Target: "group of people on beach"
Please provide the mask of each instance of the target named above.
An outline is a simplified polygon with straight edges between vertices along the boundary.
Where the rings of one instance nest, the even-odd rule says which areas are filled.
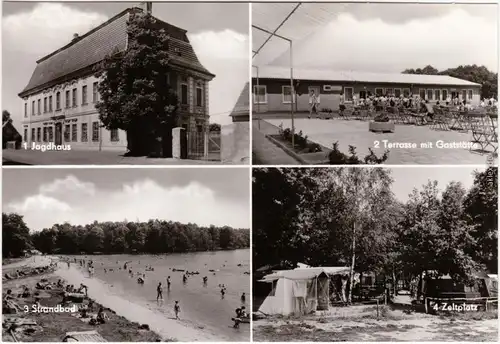
[[[124,270],[132,277],[137,274],[139,276],[136,281],[140,284],[146,284],[146,272],[150,271],[154,271],[154,267],[146,265],[144,270],[134,272],[130,264],[131,261],[124,263],[122,267],[117,260],[117,264],[119,265],[118,270]],[[235,310],[236,316],[233,320],[234,322],[234,328],[239,328],[240,323],[244,321],[244,319],[248,317],[244,304],[246,303],[246,294],[242,293],[240,300],[243,305]],[[92,277],[94,272],[94,262],[91,260],[87,261],[84,259],[77,260],[75,257],[74,262],[78,262],[82,268],[87,268],[89,272],[89,276]],[[156,287],[156,298],[157,302],[163,302],[164,283],[160,281]],[[174,271],[183,271],[182,278],[183,283],[186,285],[190,276],[199,275],[199,272],[192,272],[174,269]],[[179,300],[174,301],[173,309],[176,320],[180,320],[180,315],[181,309]],[[227,291],[227,288],[225,284],[219,284],[221,299],[224,299]],[[171,276],[167,276],[166,281],[166,285],[167,291],[170,291],[172,281]],[[202,276],[202,283],[205,288],[208,283],[208,276]],[[109,267],[104,269],[104,273],[114,271],[114,269]],[[103,316],[95,320],[100,323],[106,320]],[[80,288],[84,288],[86,294],[87,292],[87,287],[82,284]],[[141,264],[139,260],[137,264]]]

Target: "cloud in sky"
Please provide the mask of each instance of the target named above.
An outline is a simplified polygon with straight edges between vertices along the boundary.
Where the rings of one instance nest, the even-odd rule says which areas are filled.
[[[225,30],[221,31],[209,31],[201,32],[188,36],[202,64],[216,76],[209,85],[209,94],[211,121],[224,125],[232,122],[229,113],[233,108],[243,88],[249,77],[248,60],[249,62],[249,37],[231,30]]]
[[[4,17],[2,21],[2,32],[4,41],[2,45],[10,51],[17,51],[37,54],[41,57],[57,49],[70,42],[74,33],[84,33],[106,21],[108,17],[100,13],[88,12],[83,12],[72,8],[60,3],[40,3],[28,12],[21,12]]]
[[[54,194],[56,195],[61,194],[63,195],[67,193],[74,192],[84,194],[91,196],[95,195],[96,192],[94,184],[87,182],[80,181],[79,179],[72,175],[68,175],[65,179],[55,179],[52,183],[44,184],[40,185],[40,194]]]
[[[4,209],[8,212],[17,212],[24,215],[26,222],[31,229],[38,230],[51,226],[56,223],[69,222],[73,224],[87,224],[95,221],[122,221],[126,219],[132,221],[147,221],[151,219],[162,219],[202,225],[229,225],[235,227],[249,227],[249,210],[247,205],[229,200],[218,196],[214,190],[198,182],[192,182],[183,186],[166,187],[151,179],[138,179],[111,190],[98,190],[92,182],[82,181],[71,174],[62,179],[55,179],[49,183],[42,184],[36,192],[21,199],[6,204]]]
[[[438,16],[422,17],[402,22],[387,22],[375,17],[364,20],[358,19],[350,13],[342,12],[328,24],[306,38],[296,43],[294,50],[294,66],[306,68],[329,68],[341,70],[355,70],[379,72],[399,72],[407,68],[423,67],[429,64],[441,70],[465,64],[473,64],[484,65],[494,72],[498,69],[498,52],[497,20],[487,20],[482,16],[458,7]],[[267,47],[259,61],[264,64],[268,63],[287,65],[289,61],[286,44],[277,43],[275,48]]]

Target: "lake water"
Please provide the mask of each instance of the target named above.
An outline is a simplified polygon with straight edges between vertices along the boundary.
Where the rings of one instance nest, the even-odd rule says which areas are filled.
[[[242,324],[238,330],[233,328],[231,319],[235,314],[235,309],[243,305],[240,299],[242,292],[246,294],[246,309],[250,312],[250,276],[244,272],[250,272],[250,249],[243,250],[208,252],[161,255],[120,255],[70,256],[79,259],[93,260],[95,269],[94,278],[99,279],[113,290],[114,294],[132,302],[145,306],[159,315],[174,318],[173,306],[175,300],[179,301],[181,308],[180,321],[194,328],[209,332],[222,340],[231,341],[250,341],[250,329],[248,324]],[[183,272],[173,271],[173,269],[182,269],[190,271],[197,271],[201,274],[188,277],[187,283],[183,283]],[[163,285],[163,302],[157,302],[156,298],[157,294],[156,289],[159,282]],[[143,285],[137,283],[138,273],[147,275]],[[221,297],[220,288],[221,283],[225,285],[227,289],[224,298]],[[168,292],[166,280],[167,276],[171,276],[171,286]],[[205,286],[202,280],[203,276],[208,276],[208,281]],[[155,271],[146,271],[146,266],[152,267]],[[133,270],[133,277],[129,274],[128,269]],[[122,269],[127,261],[127,270]],[[218,270],[214,273],[208,270]]]

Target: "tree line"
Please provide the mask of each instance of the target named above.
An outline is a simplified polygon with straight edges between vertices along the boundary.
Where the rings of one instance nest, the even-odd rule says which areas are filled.
[[[351,266],[351,279],[355,272],[373,272],[387,276],[394,280],[416,278],[425,272],[441,275],[450,274],[455,280],[470,281],[472,271],[487,270],[491,273],[497,273],[498,267],[497,235],[498,169],[491,167],[475,175],[473,185],[468,191],[459,182],[450,182],[441,193],[436,182],[430,181],[419,189],[414,189],[407,202],[398,201],[391,190],[393,182],[390,170],[382,168],[361,169],[353,168],[313,168],[309,169],[273,168],[253,169],[253,266],[257,269],[266,265],[294,268],[299,262],[315,266]]]
[[[145,253],[152,254],[223,250],[246,248],[250,246],[250,231],[246,229],[236,229],[228,226],[218,227],[214,226],[202,227],[195,224],[184,224],[177,222],[158,220],[151,220],[147,222],[96,222],[83,226],[66,223],[54,225],[37,232],[31,232],[24,221],[23,216],[15,213],[3,213],[3,257],[18,257],[23,255],[26,250],[35,249],[47,254],[108,254],[131,253]]]
[[[423,68],[409,69],[404,70],[402,73],[407,74],[415,74],[438,75],[446,75],[476,83],[481,84],[481,98],[489,98],[498,96],[498,73],[494,73],[490,71],[484,66],[479,66],[475,65],[461,65],[455,68],[451,68],[441,71],[429,65]]]

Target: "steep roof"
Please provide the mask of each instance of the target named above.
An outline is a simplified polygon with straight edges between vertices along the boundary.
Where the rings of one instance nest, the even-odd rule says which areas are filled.
[[[97,27],[73,40],[68,44],[37,61],[37,65],[27,86],[20,92],[19,96],[25,96],[69,79],[75,74],[92,66],[102,61],[110,54],[126,51],[127,47],[128,36],[127,31],[127,23],[130,13],[142,11],[138,8],[128,8]],[[185,30],[162,21],[156,18],[158,25],[162,27],[170,37],[169,46],[172,64],[194,69],[204,74],[214,77],[199,61],[190,43]]]
[[[240,95],[230,115],[230,116],[234,117],[235,116],[240,116],[249,115],[249,83],[247,82],[244,87],[240,94]]]
[[[445,75],[425,75],[411,74],[393,73],[389,74],[381,73],[350,71],[339,71],[324,69],[320,70],[308,69],[297,69],[293,68],[293,75],[294,79],[301,80],[338,81],[360,82],[373,83],[394,83],[399,84],[438,85],[461,86],[481,86],[479,84]],[[290,68],[265,66],[259,68],[258,73],[259,79],[290,79]],[[257,77],[257,73],[255,69],[253,71],[253,78]]]

